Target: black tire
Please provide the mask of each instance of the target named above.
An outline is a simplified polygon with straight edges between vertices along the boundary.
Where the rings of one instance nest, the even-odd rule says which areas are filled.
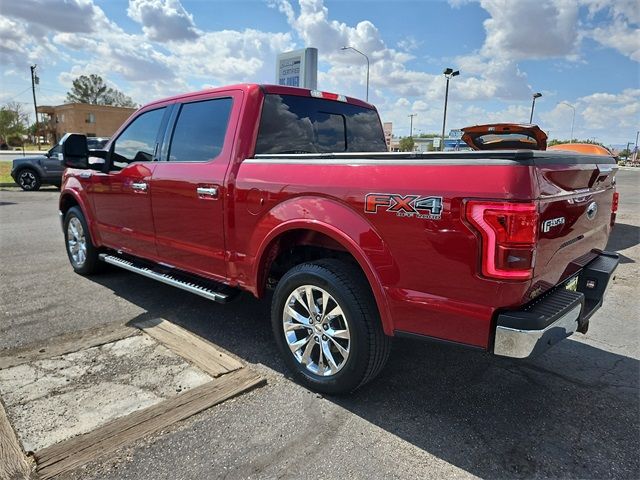
[[[89,275],[97,273],[103,270],[104,264],[99,260],[98,256],[99,252],[93,243],[90,234],[85,218],[81,210],[77,205],[68,210],[65,216],[63,225],[64,231],[65,246],[69,260],[75,272],[81,275]],[[85,241],[85,252],[84,261],[79,261],[79,259],[74,259],[74,252],[72,252],[69,240],[73,234],[70,230],[69,225],[73,221],[77,228],[76,221],[80,223]]]
[[[390,348],[390,339],[383,332],[376,304],[365,276],[358,267],[335,259],[328,259],[310,263],[300,264],[287,272],[278,283],[273,296],[271,312],[272,328],[278,348],[287,366],[299,382],[311,390],[331,394],[342,394],[351,392],[370,381],[379,374],[388,359]],[[342,366],[334,373],[328,376],[319,375],[313,372],[296,357],[289,346],[284,327],[284,314],[287,301],[296,289],[306,285],[316,286],[326,292],[333,298],[327,302],[334,302],[344,311],[344,316],[336,317],[348,325],[349,335],[349,352]],[[314,332],[313,327],[296,328],[295,335],[319,338]],[[323,309],[322,302],[315,302]]]
[[[39,174],[34,170],[30,168],[23,168],[16,174],[17,180],[17,184],[25,191],[36,191],[40,189],[41,183],[41,179]]]

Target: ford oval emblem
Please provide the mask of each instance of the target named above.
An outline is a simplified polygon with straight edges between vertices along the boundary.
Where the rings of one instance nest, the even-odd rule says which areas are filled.
[[[595,217],[597,213],[598,209],[596,202],[592,202],[588,205],[586,213],[587,217],[589,220],[593,220]]]

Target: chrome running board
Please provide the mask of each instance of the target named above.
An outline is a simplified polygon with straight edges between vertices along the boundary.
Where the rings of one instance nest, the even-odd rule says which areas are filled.
[[[98,256],[104,262],[144,276],[181,289],[208,299],[221,303],[226,303],[230,296],[215,290],[207,286],[200,285],[196,283],[187,281],[177,278],[173,274],[157,272],[145,266],[137,265],[131,261],[109,254],[103,253]]]

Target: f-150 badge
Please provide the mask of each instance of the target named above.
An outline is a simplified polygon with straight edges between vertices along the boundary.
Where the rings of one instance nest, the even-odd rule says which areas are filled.
[[[441,218],[443,207],[443,197],[433,196],[405,195],[398,194],[376,193],[370,193],[365,196],[365,213],[378,213],[379,209],[384,208],[385,211],[395,214],[400,217],[414,217],[424,219],[437,220]]]
[[[545,233],[549,232],[552,228],[557,226],[562,225],[566,222],[564,217],[558,217],[556,218],[545,220],[542,224],[542,231]]]

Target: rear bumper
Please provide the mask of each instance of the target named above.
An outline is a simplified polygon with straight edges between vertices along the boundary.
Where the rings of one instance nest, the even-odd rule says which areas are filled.
[[[516,358],[528,358],[540,353],[577,331],[586,332],[590,318],[602,305],[604,295],[619,261],[618,255],[611,252],[598,251],[598,256],[579,271],[577,291],[566,290],[563,286],[559,286],[518,310],[505,311],[500,313],[497,318],[493,353],[500,356]]]

